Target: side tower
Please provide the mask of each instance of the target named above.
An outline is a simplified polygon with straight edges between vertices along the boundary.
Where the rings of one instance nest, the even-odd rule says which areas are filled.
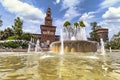
[[[44,25],[40,25],[41,33],[41,37],[40,41],[41,43],[49,45],[51,43],[55,41],[55,38],[56,26],[53,26],[52,23],[51,10],[52,9],[48,8],[46,14],[45,21]]]
[[[104,28],[98,28],[96,31],[100,38],[103,38],[104,43],[105,42],[109,40],[108,37],[108,29]]]

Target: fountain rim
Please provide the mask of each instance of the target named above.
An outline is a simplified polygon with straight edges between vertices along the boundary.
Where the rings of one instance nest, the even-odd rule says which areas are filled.
[[[96,41],[84,40],[66,40],[62,41],[65,43],[66,42],[87,42],[94,43],[98,43]],[[54,41],[56,42],[52,42],[51,45],[55,44],[56,43],[61,43],[61,41]]]

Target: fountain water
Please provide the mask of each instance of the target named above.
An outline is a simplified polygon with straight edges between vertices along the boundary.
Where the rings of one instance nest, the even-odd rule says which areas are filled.
[[[102,38],[100,39],[101,47],[101,54],[104,55],[105,55],[105,51],[104,42]]]
[[[104,71],[104,76],[106,76],[108,70],[106,58],[106,54],[104,44],[104,42],[102,38],[100,39],[101,47],[101,54],[103,58],[103,63],[102,68]]]
[[[42,51],[42,50],[39,44],[39,40],[38,39],[35,45],[34,40],[34,39],[31,38],[30,42],[29,40],[28,48],[28,52],[31,52],[32,48],[36,48],[35,49],[35,53],[36,52]],[[36,47],[34,47],[34,46],[35,46]]]
[[[75,36],[73,36],[72,35],[71,40],[76,40]]]
[[[77,30],[76,39],[79,40],[87,40],[85,29],[85,27],[78,27]]]
[[[60,41],[61,39],[61,50],[60,54],[63,55],[64,53],[64,45],[63,32],[61,28]]]
[[[109,46],[110,54],[112,51],[111,46],[110,48]]]
[[[28,52],[27,50],[28,54],[31,50],[32,38],[31,39],[29,42],[28,47]]]
[[[61,54],[59,64],[58,74],[59,72],[58,76],[59,74],[59,79],[61,80],[62,77],[61,68],[63,64],[63,60],[64,50],[64,43],[63,34],[63,30],[61,29],[60,33],[60,37],[61,47],[60,56]]]
[[[39,44],[40,44],[39,40],[37,40],[35,47],[35,52],[37,52],[42,51],[42,50]]]

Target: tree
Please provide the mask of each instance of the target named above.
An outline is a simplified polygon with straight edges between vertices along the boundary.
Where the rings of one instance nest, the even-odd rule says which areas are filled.
[[[0,33],[0,40],[3,40],[4,31],[1,30]]]
[[[23,32],[22,30],[23,22],[18,16],[14,21],[14,25],[12,26],[14,33],[14,34],[19,36],[19,39],[21,39],[21,36]]]
[[[76,28],[79,26],[78,22],[75,22],[74,25]]]
[[[0,17],[0,28],[3,24],[2,25],[3,22],[1,19],[1,15]]]
[[[120,49],[120,38],[118,38],[114,40],[106,43],[106,44],[105,46],[108,50],[110,46],[112,49]]]
[[[72,24],[68,21],[66,21],[63,26],[66,27],[71,25]]]
[[[67,39],[71,39],[71,37],[72,27],[70,25],[72,24],[68,21],[65,21],[64,26],[63,24],[64,28],[63,31],[65,32],[66,38]]]
[[[22,40],[25,40],[30,41],[31,37],[34,38],[34,36],[30,33],[23,33],[21,37],[22,37]]]
[[[85,27],[85,25],[83,21],[82,20],[79,22],[79,26],[84,27]]]
[[[93,22],[90,24],[92,28],[91,27],[92,31],[90,34],[91,40],[96,41],[98,41],[99,43],[100,39],[100,38],[96,31],[97,27],[97,22]]]
[[[89,24],[92,26],[92,30],[95,31],[97,27],[97,22],[93,22]]]

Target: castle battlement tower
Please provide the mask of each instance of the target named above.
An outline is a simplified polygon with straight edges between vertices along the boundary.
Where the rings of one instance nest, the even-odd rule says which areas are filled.
[[[53,26],[52,25],[52,19],[51,14],[51,10],[52,9],[48,8],[46,14],[45,21],[45,25]]]
[[[40,41],[41,43],[45,43],[49,44],[55,41],[55,38],[56,26],[54,26],[53,27],[52,22],[51,10],[49,7],[46,12],[45,23],[44,25],[40,25],[41,33],[41,37]]]

